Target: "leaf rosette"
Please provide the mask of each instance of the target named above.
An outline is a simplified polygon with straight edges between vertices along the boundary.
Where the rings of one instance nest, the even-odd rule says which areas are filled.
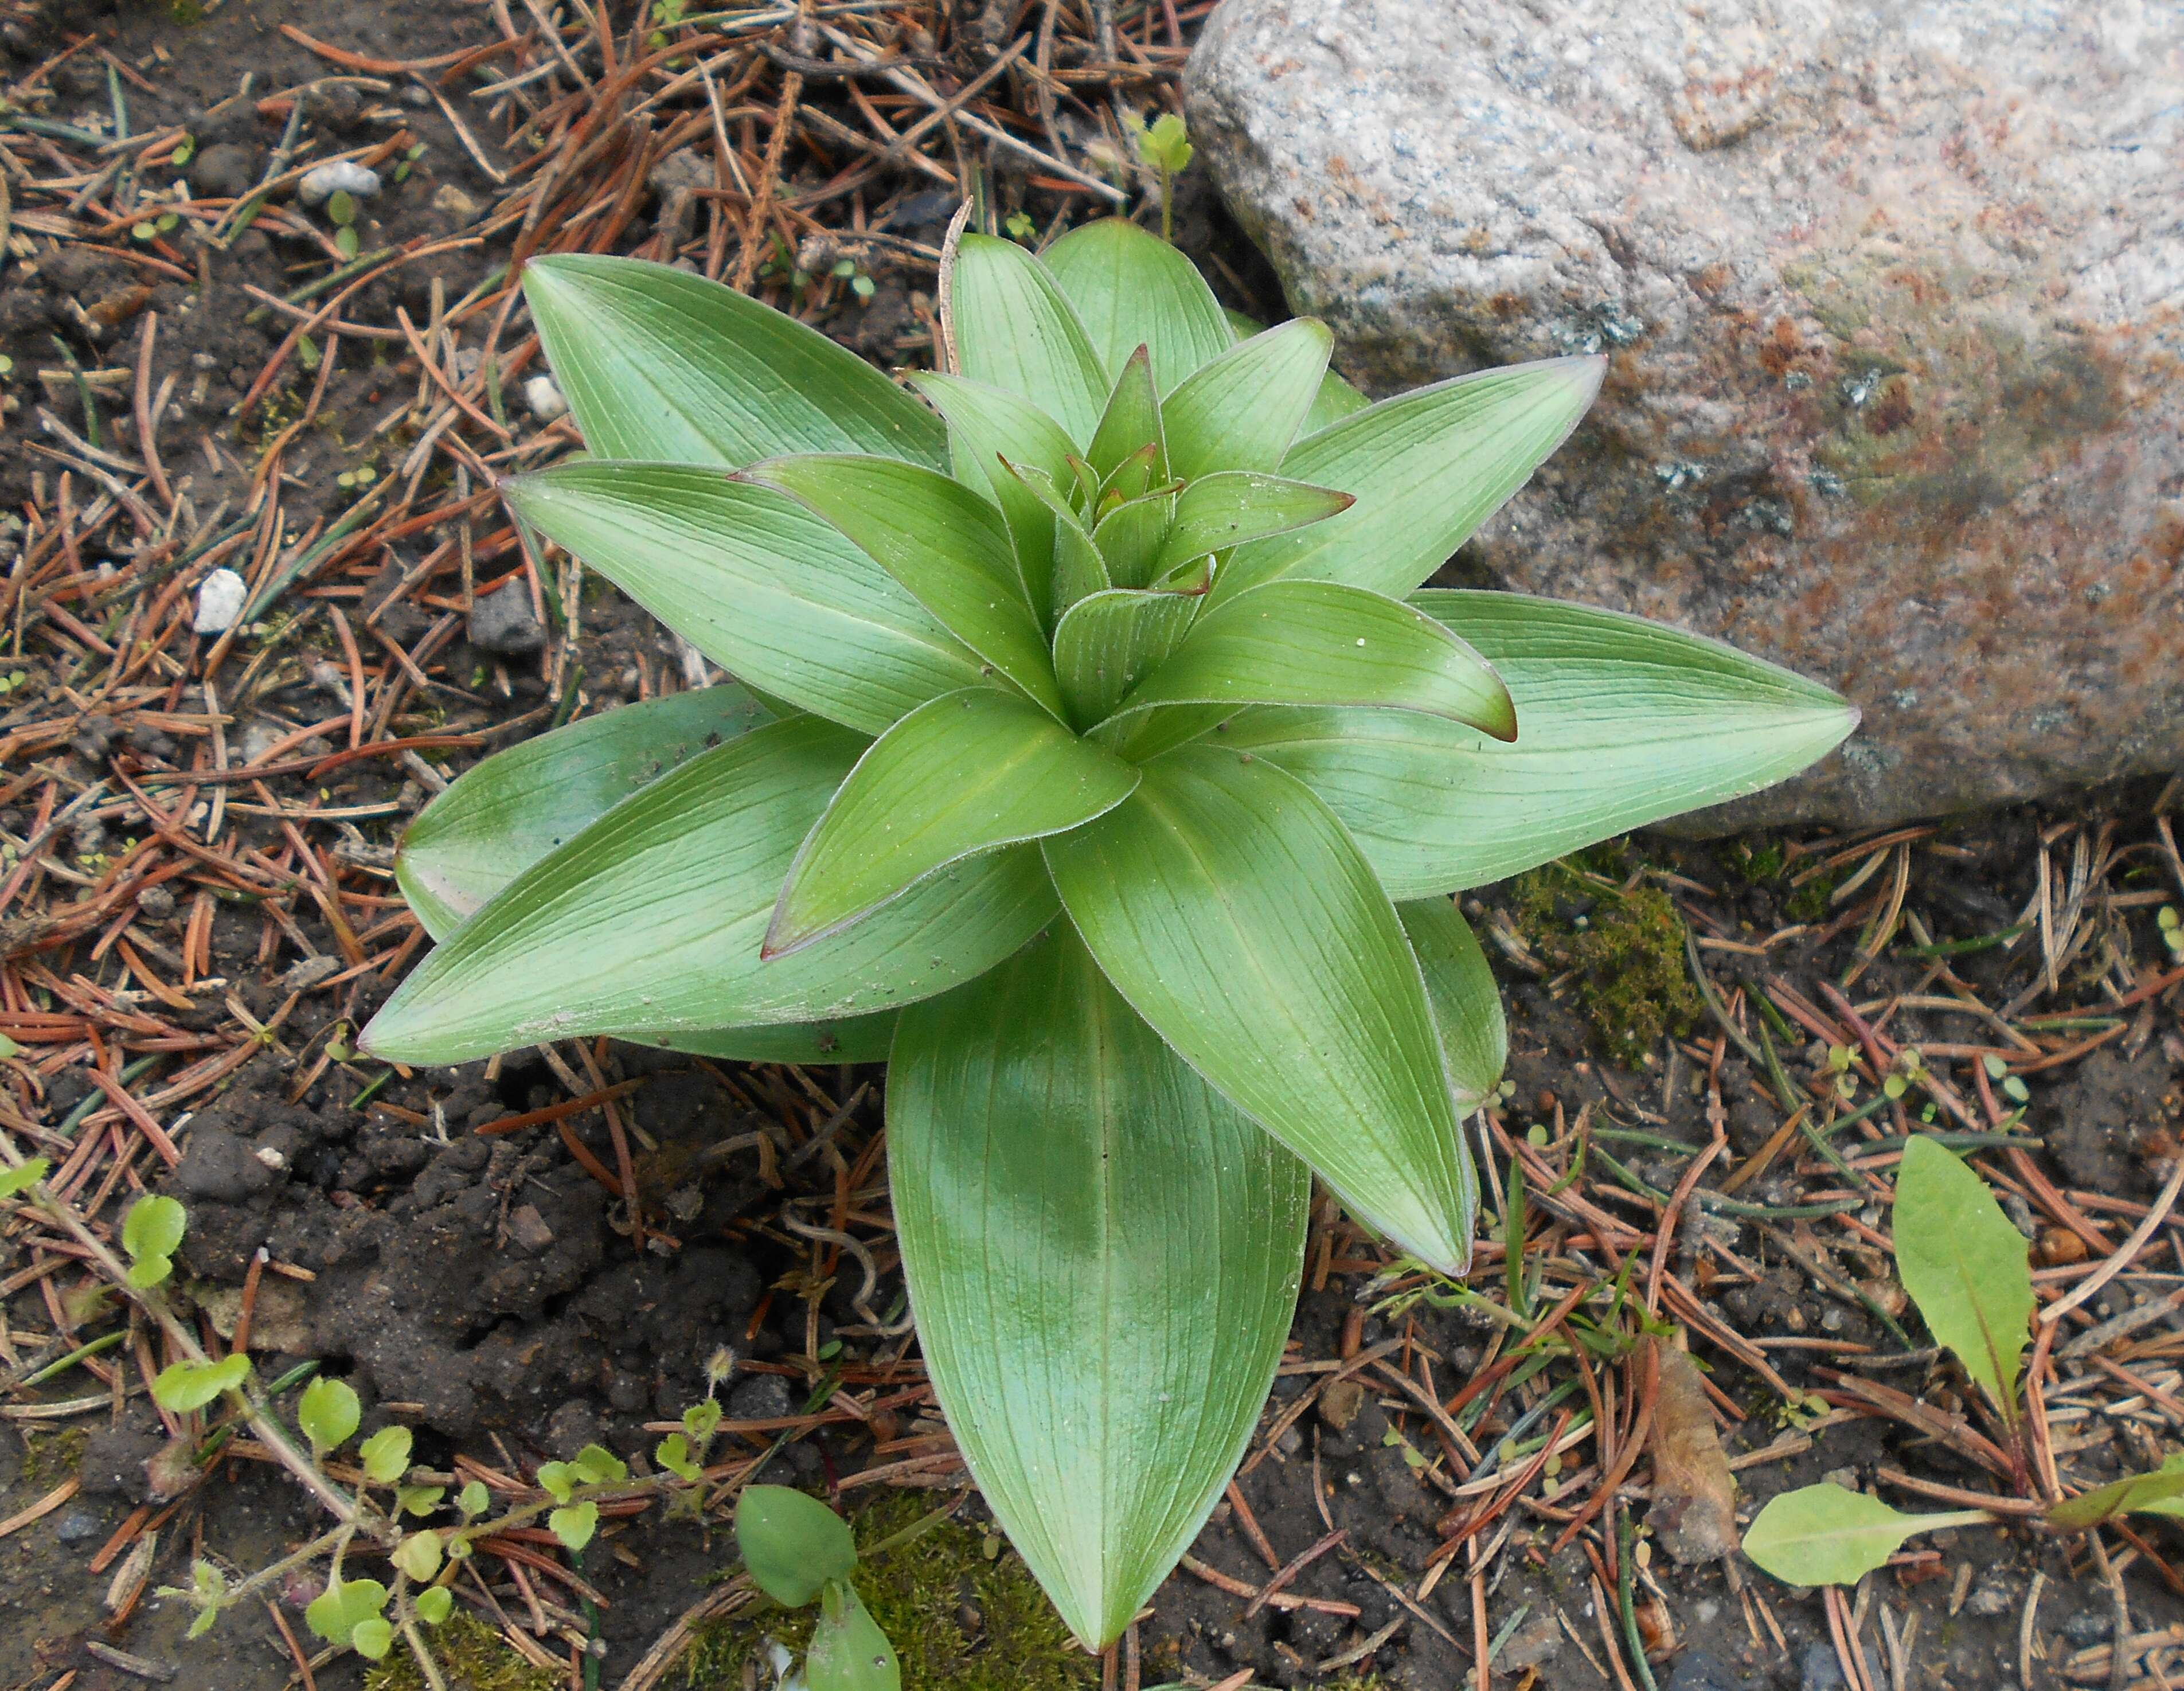
[[[438,944],[366,1029],[365,1047],[408,1063],[454,1063],[558,1036],[611,1035],[727,1058],[892,1063],[887,1109],[899,1237],[928,1368],[976,1478],[1028,1562],[1084,1643],[1109,1644],[1197,1532],[1240,1456],[1278,1363],[1300,1275],[1311,1174],[1406,1252],[1450,1272],[1468,1261],[1477,1188],[1458,1123],[1498,1082],[1505,1040],[1491,973],[1449,895],[1680,811],[1742,795],[1804,767],[1849,732],[1856,713],[1825,688],[1705,639],[1608,611],[1512,595],[1419,589],[1575,427],[1601,381],[1602,360],[1569,358],[1481,372],[1372,404],[1330,371],[1323,325],[1240,325],[1180,253],[1127,222],[1080,228],[1037,257],[1008,241],[966,236],[945,277],[951,367],[899,385],[805,326],[712,282],[643,262],[566,254],[526,265],[525,298],[591,455],[508,483],[516,519],[602,572],[736,679],[577,722],[484,762],[423,813],[397,857],[401,885]]]

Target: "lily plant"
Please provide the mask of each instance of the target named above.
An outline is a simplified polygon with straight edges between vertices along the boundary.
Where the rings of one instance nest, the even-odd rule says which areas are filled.
[[[418,818],[397,858],[401,886],[437,945],[370,1024],[365,1048],[411,1063],[451,1063],[556,1038],[609,1035],[729,1059],[889,1063],[885,1110],[894,1224],[928,1375],[987,1503],[1084,1644],[1107,1646],[1178,1560],[1223,1491],[1266,1400],[1296,1302],[1313,1175],[1364,1225],[1445,1272],[1466,1266],[1478,1197],[1460,1125],[1498,1083],[1507,1042],[1495,980],[1451,895],[1682,811],[1743,795],[1801,770],[1849,733],[1856,714],[1828,689],[1711,640],[1611,611],[1504,593],[1419,589],[1569,433],[1599,387],[1602,360],[1575,357],[1482,371],[1371,404],[1329,370],[1329,332],[1307,319],[1261,331],[1229,315],[1184,255],[1125,221],[1081,227],[1038,256],[1006,240],[964,236],[942,275],[941,371],[893,381],[805,325],[692,274],[604,256],[532,260],[524,297],[590,454],[503,487],[516,520],[599,571],[736,679],[585,718],[484,761]]]

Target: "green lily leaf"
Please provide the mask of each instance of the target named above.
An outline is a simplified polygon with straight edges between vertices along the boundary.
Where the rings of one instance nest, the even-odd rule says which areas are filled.
[[[1106,718],[1139,682],[1167,659],[1190,627],[1196,610],[1196,600],[1179,594],[1108,589],[1079,600],[1061,617],[1054,633],[1054,656],[1058,682],[1074,722],[1081,729]]]
[[[956,254],[950,286],[950,314],[960,374],[1022,395],[1053,417],[1075,443],[1089,442],[1108,398],[1111,379],[1074,309],[1044,265],[1015,243],[976,234],[965,234]]]
[[[1065,908],[1107,977],[1185,1061],[1315,1169],[1358,1216],[1425,1262],[1454,1273],[1468,1260],[1476,1182],[1458,1130],[1442,1049],[1418,965],[1395,910],[1333,813],[1303,785],[1268,762],[1194,744],[1150,763],[1133,797],[1096,822],[1042,843]]]
[[[712,743],[733,738],[774,720],[772,713],[738,685],[724,684],[611,709],[522,742],[484,760],[429,805],[404,834],[396,857],[397,883],[432,939],[441,941],[533,862],[562,845],[616,803]]]
[[[1150,581],[1173,520],[1177,504],[1176,496],[1164,488],[1114,505],[1098,522],[1092,537],[1104,564],[1107,578],[1117,588],[1142,589]]]
[[[1284,476],[1352,492],[1357,502],[1339,517],[1240,550],[1214,584],[1215,600],[1284,577],[1339,581],[1396,595],[1408,594],[1435,572],[1565,439],[1591,402],[1606,366],[1602,358],[1566,358],[1482,371],[1405,393],[1373,405],[1297,442],[1276,466]]]
[[[894,1011],[812,1022],[655,1034],[625,1035],[632,1042],[729,1061],[788,1064],[838,1064],[886,1062],[893,1041],[896,1019]]]
[[[1323,375],[1318,389],[1297,433],[1300,439],[1371,405],[1370,399],[1331,368]],[[1263,332],[1267,326],[1247,314],[1225,308],[1223,312],[1235,340],[1247,339]]]
[[[1772,1498],[1747,1531],[1742,1547],[1747,1556],[1774,1577],[1794,1585],[1851,1584],[1884,1565],[1913,1532],[1983,1522],[1990,1518],[1977,1510],[1916,1515],[1900,1513],[1876,1498],[1830,1483],[1807,1487]]]
[[[518,516],[595,568],[716,663],[763,691],[871,735],[928,700],[980,680],[980,661],[866,554],[826,522],[780,491],[709,467],[591,462],[568,464],[511,480],[504,494]]]
[[[851,1585],[843,1580],[829,1582],[822,1591],[822,1614],[813,1632],[805,1666],[805,1681],[810,1691],[900,1691],[900,1667],[894,1649]]]
[[[1055,537],[1054,519],[1044,499],[1002,466],[1001,460],[1037,466],[1058,483],[1068,480],[1073,446],[1060,427],[1033,403],[1007,390],[939,373],[918,372],[908,378],[948,420],[952,472],[958,481],[1000,505],[1006,522],[1029,600],[1038,609],[1050,603]]]
[[[847,1580],[855,1569],[857,1554],[851,1531],[843,1520],[818,1499],[789,1487],[751,1484],[739,1493],[734,1516],[738,1548],[755,1582],[769,1597],[787,1607],[800,1607],[815,1601],[827,1582]]]
[[[1112,1642],[1189,1546],[1223,1492],[1263,1405],[1295,1308],[1309,1199],[1307,1171],[1180,1061],[1108,985],[1074,933],[1064,925],[978,981],[904,1013],[887,1099],[889,1160],[898,1234],[929,1375],[985,1499],[1079,1639],[1096,1649]]]
[[[1904,1149],[1897,1174],[1892,1220],[1899,1277],[1936,1339],[1954,1353],[1973,1379],[1986,1387],[2006,1420],[2014,1425],[2018,1415],[2016,1388],[2035,1303],[2026,1240],[2010,1222],[1982,1180],[1953,1152],[1930,1139],[1914,1135]]]
[[[2176,1514],[2184,1494],[2184,1454],[2171,1454],[2158,1471],[2131,1476],[2052,1505],[2045,1515],[2048,1526],[2061,1530],[2082,1530],[2125,1513]]]
[[[1102,555],[1062,488],[1067,484],[1057,483],[1036,465],[1017,462],[1004,455],[1002,467],[1047,508],[1054,520],[1055,546],[1049,620],[1056,621],[1080,600],[1112,587]]]
[[[993,852],[930,878],[874,918],[788,957],[761,963],[759,946],[794,851],[864,749],[857,737],[808,716],[770,725],[692,758],[618,806],[527,871],[414,970],[365,1030],[362,1043],[380,1054],[419,1063],[454,1062],[543,1040],[599,1033],[644,1034],[867,1014],[944,990],[1010,954],[1053,914],[1053,896],[1030,847]]]
[[[1173,525],[1152,566],[1155,573],[1165,572],[1194,558],[1336,516],[1355,502],[1348,494],[1256,472],[1228,472],[1203,476],[1188,484],[1176,499]]]
[[[869,457],[831,455],[780,459],[754,467],[752,476],[799,499],[872,558],[952,633],[1058,718],[1061,712],[1039,611],[1032,605],[1000,510],[964,484],[939,472]]]
[[[1465,723],[1505,741],[1517,738],[1518,721],[1509,692],[1485,658],[1440,624],[1412,607],[1368,591],[1326,582],[1279,582],[1212,607],[1201,614],[1173,655],[1135,688],[1119,707],[1118,716],[1162,705],[1194,703],[1238,707],[1249,704],[1345,705],[1420,712]]]
[[[819,332],[717,282],[656,264],[583,254],[532,258],[521,271],[524,293],[548,357],[591,453],[599,458],[719,465],[738,468],[759,459],[800,452],[867,451],[937,468],[946,461],[944,433],[934,418],[879,371]]]
[[[1155,377],[1164,393],[1228,348],[1233,340],[1226,315],[1195,266],[1176,248],[1126,220],[1109,217],[1079,227],[1064,235],[1039,257],[1073,304],[1110,376],[1119,376],[1130,353],[1140,344],[1149,348]]]
[[[1509,686],[1522,731],[1516,744],[1502,745],[1458,724],[1411,713],[1351,711],[1249,711],[1229,721],[1223,741],[1268,756],[1310,784],[1343,819],[1393,897],[1404,900],[1497,881],[1602,839],[1764,788],[1815,761],[1854,727],[1858,713],[1827,689],[1713,640],[1616,612],[1522,595],[1468,591],[1424,591],[1412,600],[1479,651]]]
[[[1503,1002],[1486,956],[1463,917],[1447,897],[1398,904],[1398,912],[1424,974],[1457,1107],[1464,1113],[1479,1107],[1500,1083],[1507,1058],[1507,1032]]]
[[[1297,319],[1242,342],[1202,366],[1168,395],[1162,407],[1171,473],[1188,480],[1222,471],[1274,472],[1284,468],[1284,460],[1320,388],[1332,347],[1332,334],[1318,320]],[[1318,477],[1330,486],[1349,485],[1338,478]]]
[[[1145,468],[1150,479],[1164,479],[1166,467],[1160,402],[1154,385],[1147,349],[1140,344],[1123,366],[1106,408],[1084,456],[1104,483],[1130,457],[1150,448]]]
[[[971,856],[1077,827],[1121,803],[1139,783],[1138,770],[1028,702],[987,686],[937,699],[905,717],[865,752],[800,848],[780,896],[761,953],[769,957],[789,953],[855,922],[935,870]]]

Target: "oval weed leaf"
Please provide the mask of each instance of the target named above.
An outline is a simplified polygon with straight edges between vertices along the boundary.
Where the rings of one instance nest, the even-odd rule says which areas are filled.
[[[855,1567],[856,1552],[850,1530],[840,1517],[817,1499],[785,1487],[749,1486],[738,1497],[734,1522],[738,1544],[752,1578],[770,1598],[788,1607],[812,1603],[829,1580],[845,1580]]]
[[[565,1505],[552,1511],[548,1517],[549,1527],[559,1541],[571,1551],[582,1550],[595,1533],[599,1517],[597,1503],[587,1500]]]
[[[1876,1498],[1831,1484],[1819,1484],[1780,1495],[1765,1505],[1746,1533],[1742,1546],[1745,1554],[1767,1572],[1787,1583],[1800,1585],[1849,1584],[1883,1565],[1912,1532],[1981,1522],[1990,1518],[1976,1510],[1916,1515],[1902,1514]]]
[[[357,1629],[377,1620],[387,1600],[387,1589],[376,1580],[334,1581],[304,1611],[307,1623],[314,1633],[336,1646],[349,1645]]]
[[[367,1478],[376,1483],[390,1484],[399,1479],[408,1469],[413,1439],[410,1431],[402,1426],[390,1426],[369,1437],[359,1448],[362,1465]]]
[[[2017,1420],[2016,1387],[2035,1302],[2025,1240],[2009,1221],[1982,1180],[1954,1153],[1928,1138],[1914,1136],[1904,1151],[1897,1178],[1893,1217],[1895,1248],[1902,1281],[1936,1340],[1954,1353],[1971,1376],[1989,1391],[2007,1421]]]
[[[248,1354],[236,1353],[217,1362],[178,1362],[162,1370],[153,1383],[153,1394],[159,1405],[176,1413],[184,1413],[203,1408],[229,1389],[239,1387],[249,1372],[250,1362]]]
[[[311,1381],[300,1396],[298,1404],[298,1424],[311,1443],[314,1452],[321,1457],[343,1444],[355,1432],[360,1422],[360,1404],[355,1391],[341,1380],[321,1376]]]
[[[46,1158],[31,1158],[15,1167],[0,1171],[0,1199],[17,1196],[43,1179],[51,1167]]]
[[[183,1239],[187,1225],[187,1211],[176,1199],[159,1195],[146,1195],[131,1208],[122,1230],[122,1245],[132,1259],[171,1257]]]

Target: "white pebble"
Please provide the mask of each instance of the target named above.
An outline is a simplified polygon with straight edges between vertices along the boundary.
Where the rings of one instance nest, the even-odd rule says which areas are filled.
[[[523,393],[526,405],[534,418],[542,422],[550,422],[566,415],[569,409],[567,402],[551,377],[543,374],[528,379],[524,384]]]
[[[217,634],[232,628],[241,616],[248,591],[243,578],[232,570],[223,567],[212,571],[199,586],[192,625],[193,632],[198,634]]]
[[[304,205],[315,207],[323,204],[336,192],[347,192],[353,198],[365,199],[376,197],[381,191],[381,179],[374,170],[348,160],[337,160],[320,165],[309,171],[298,181],[297,197]]]

